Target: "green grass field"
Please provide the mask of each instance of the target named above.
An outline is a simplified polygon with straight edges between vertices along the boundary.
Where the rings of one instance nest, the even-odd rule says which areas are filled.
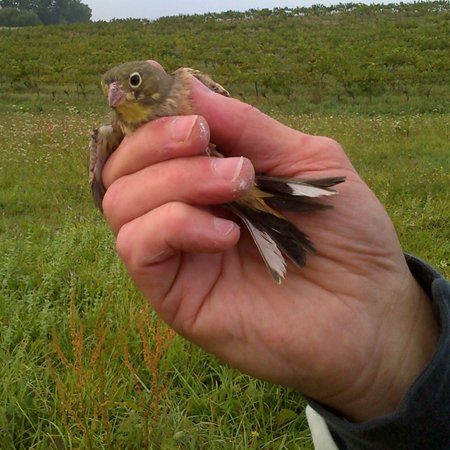
[[[0,302],[1,330],[0,339],[2,391],[0,409],[0,448],[145,448],[185,449],[312,448],[303,410],[304,403],[295,392],[246,377],[160,327],[127,277],[115,253],[113,239],[104,220],[92,206],[86,181],[86,144],[90,128],[106,119],[106,110],[49,105],[40,111],[11,105],[0,112]],[[398,116],[305,114],[296,116],[278,116],[281,121],[306,132],[332,136],[343,144],[356,167],[383,202],[393,219],[405,250],[423,258],[448,275],[449,241],[449,159],[448,134],[450,119],[448,114],[425,114]]]

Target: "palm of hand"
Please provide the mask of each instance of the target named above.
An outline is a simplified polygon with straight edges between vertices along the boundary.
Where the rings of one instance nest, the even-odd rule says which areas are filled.
[[[339,188],[339,196],[333,199],[334,208],[324,213],[292,218],[301,228],[310,231],[319,253],[310,257],[305,268],[299,269],[290,264],[287,279],[280,286],[273,282],[250,236],[242,229],[238,245],[221,254],[181,254],[176,279],[168,293],[156,308],[178,332],[247,373],[277,383],[295,387],[317,398],[326,398],[337,392],[364,368],[347,361],[349,353],[363,364],[365,355],[375,343],[378,323],[365,322],[362,310],[369,308],[379,309],[380,319],[385,306],[378,297],[378,286],[402,264],[400,247],[389,219],[373,194],[358,177],[335,144],[326,142],[337,155],[326,161],[320,161],[319,147],[315,158],[313,148],[310,154],[320,168],[320,177],[345,173],[348,181]],[[315,381],[315,373],[330,371],[336,373],[336,384],[327,386],[329,390]],[[371,340],[360,343],[360,333],[372,333]],[[285,176],[304,176],[304,172],[292,172],[293,164],[287,164],[291,169]],[[328,174],[326,165],[329,160],[333,166],[333,173]],[[308,367],[308,375],[301,370],[301,366]],[[335,166],[338,159],[342,160],[341,167]],[[318,138],[318,148],[323,142]],[[375,289],[371,290],[371,281]]]

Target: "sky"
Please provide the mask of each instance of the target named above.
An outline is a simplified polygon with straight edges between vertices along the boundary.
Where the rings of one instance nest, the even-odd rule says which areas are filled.
[[[81,2],[88,5],[92,10],[92,20],[110,20],[114,18],[135,18],[156,19],[163,16],[169,16],[181,14],[203,14],[209,12],[220,12],[229,10],[242,11],[254,8],[254,9],[281,7],[308,7],[314,4],[318,4],[329,5],[349,2],[344,0],[240,0],[140,0],[115,2],[111,0],[81,0]],[[375,1],[367,0],[354,0],[354,3],[396,3],[396,0],[379,0]]]

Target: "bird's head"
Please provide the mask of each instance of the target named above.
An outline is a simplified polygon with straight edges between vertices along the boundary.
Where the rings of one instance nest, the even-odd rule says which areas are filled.
[[[173,81],[171,76],[161,69],[154,66],[145,61],[134,61],[125,63],[112,68],[104,74],[101,83],[103,92],[108,99],[108,103],[117,113],[121,121],[128,127],[138,126],[142,122],[150,120],[157,117],[158,106],[166,100],[170,92],[171,86]]]

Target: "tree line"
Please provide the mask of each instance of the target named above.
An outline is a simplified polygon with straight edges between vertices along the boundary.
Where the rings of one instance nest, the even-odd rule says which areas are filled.
[[[0,0],[0,26],[13,27],[17,27],[39,25],[49,25],[80,22],[88,22],[91,17],[91,9],[79,0]]]

